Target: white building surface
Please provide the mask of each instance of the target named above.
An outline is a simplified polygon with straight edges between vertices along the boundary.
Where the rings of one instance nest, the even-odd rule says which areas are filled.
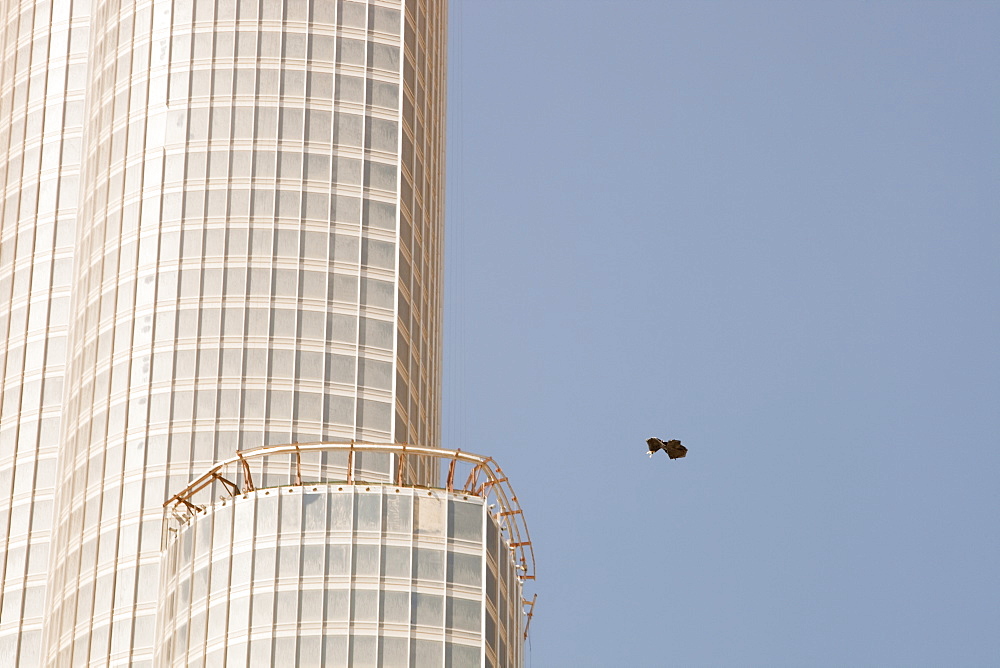
[[[295,485],[282,478],[287,466],[261,456],[257,482],[242,479],[227,499],[202,502],[182,521],[163,506],[203,473],[241,453],[296,443],[439,444],[444,175],[446,1],[433,0],[0,0],[0,666],[521,665],[521,578],[532,576],[485,489],[447,489],[437,460],[389,449],[328,447],[301,461]],[[420,508],[442,507],[433,530]]]

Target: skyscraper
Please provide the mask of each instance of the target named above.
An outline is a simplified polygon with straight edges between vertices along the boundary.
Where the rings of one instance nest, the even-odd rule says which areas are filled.
[[[439,444],[446,7],[445,0],[1,0],[0,153],[0,328],[3,382],[0,404],[0,665],[186,665],[278,661],[292,641],[303,665],[319,660],[390,666],[405,654],[413,665],[516,665],[518,653],[498,647],[498,624],[509,634],[512,617],[485,599],[521,588],[486,582],[511,569],[522,578],[529,568],[501,533],[517,505],[490,512],[482,488],[439,489],[439,459],[390,449],[330,446],[302,455],[245,455],[261,466],[255,483],[243,476],[224,494],[165,517],[163,504],[218,464],[261,447],[300,443]],[[226,592],[244,593],[247,607],[214,613],[199,572],[221,587],[214,556],[224,547],[204,537],[228,515],[232,534]],[[312,482],[333,528],[317,529],[316,517],[284,498],[308,495],[302,481]],[[472,602],[477,585],[482,599],[477,632],[446,623]],[[464,581],[473,554],[492,538],[508,544],[480,561],[480,585]],[[201,594],[205,617],[178,622],[177,602]],[[265,519],[259,533],[237,534],[249,516],[283,521],[273,542]],[[288,617],[294,591],[296,609],[314,615],[317,591],[324,596],[319,631],[303,616]],[[288,518],[301,518],[301,550],[282,550],[293,540]],[[465,503],[478,509],[482,530],[473,541]],[[240,584],[237,559],[249,559],[253,581]],[[292,553],[301,560],[298,585],[286,579]],[[323,547],[323,574],[304,561],[308,546],[311,560]],[[345,603],[347,616],[335,624],[324,616]],[[411,581],[404,586],[400,550],[405,546]],[[406,501],[419,487],[437,502]],[[340,513],[351,496],[351,529]],[[297,461],[296,479],[287,478],[290,457]]]

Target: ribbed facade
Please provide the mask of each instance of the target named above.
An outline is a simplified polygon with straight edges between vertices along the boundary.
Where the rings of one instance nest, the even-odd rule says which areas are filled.
[[[50,565],[54,497],[59,480],[57,461],[60,451],[60,429],[75,244],[88,59],[89,16],[86,2],[45,2],[0,0],[0,666],[37,666],[41,659],[46,580]]]
[[[439,440],[446,4],[444,0],[146,0],[0,0],[0,369],[4,375],[0,396],[0,665],[153,665],[163,522],[162,503],[196,473],[239,450],[269,444],[345,439],[436,444]],[[392,474],[389,456],[368,455],[361,467],[375,476]],[[436,470],[410,467],[408,482],[434,483]]]
[[[380,485],[308,484],[259,490],[208,506],[169,536],[165,553],[157,665],[173,668],[196,666],[262,666],[443,667],[519,666],[522,643],[521,585],[495,516],[488,511],[484,498],[461,493]]]

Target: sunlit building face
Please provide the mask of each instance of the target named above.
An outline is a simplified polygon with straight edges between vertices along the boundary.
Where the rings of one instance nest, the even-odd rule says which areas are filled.
[[[0,370],[3,374],[0,401],[0,665],[153,665],[163,566],[164,501],[198,474],[237,451],[275,444],[346,440],[435,444],[439,442],[443,217],[446,5],[445,0],[228,0],[70,1],[1,0],[0,13]],[[392,458],[368,453],[358,466],[372,477],[393,475]],[[413,461],[406,483],[434,484],[437,470]]]

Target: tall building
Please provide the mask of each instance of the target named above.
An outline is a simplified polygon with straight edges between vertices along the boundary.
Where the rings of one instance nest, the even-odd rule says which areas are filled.
[[[439,0],[0,0],[0,370],[0,596],[0,666],[282,665],[293,650],[299,665],[518,665],[520,631],[520,579],[533,573],[511,519],[520,517],[516,502],[489,509],[492,487],[440,487],[442,458],[391,449],[391,443],[439,444],[444,158],[446,1]],[[234,457],[258,465],[200,489],[223,493],[193,502],[188,483]],[[347,443],[274,454],[268,448],[295,444]],[[480,584],[469,574],[479,553]]]

